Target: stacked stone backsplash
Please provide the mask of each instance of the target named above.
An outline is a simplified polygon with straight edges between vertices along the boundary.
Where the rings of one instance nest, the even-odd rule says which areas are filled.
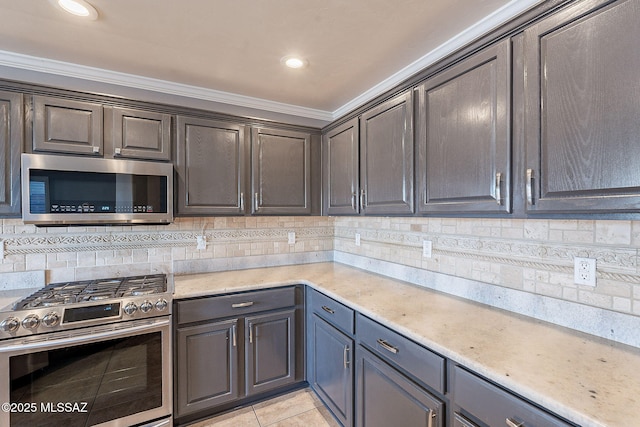
[[[20,219],[2,219],[2,235],[5,257],[0,262],[0,272],[46,270],[46,283],[102,277],[112,277],[159,273],[171,273],[182,274],[231,269],[325,261],[333,259],[333,219],[325,217],[218,217],[214,218],[177,218],[173,224],[164,226],[37,227],[23,224]],[[207,249],[199,250],[195,247],[197,235],[206,235]],[[296,244],[288,244],[288,234],[291,230],[296,233]]]
[[[335,219],[335,231],[334,256],[336,260],[356,264],[352,259],[363,257],[449,275],[567,301],[627,314],[640,315],[640,267],[638,262],[640,245],[640,221],[576,220],[397,218],[340,217]],[[574,285],[573,272],[575,256],[597,259],[597,287]],[[432,258],[422,256],[423,239],[432,241]],[[355,246],[355,233],[361,233],[361,246]],[[446,284],[438,287],[446,291]]]

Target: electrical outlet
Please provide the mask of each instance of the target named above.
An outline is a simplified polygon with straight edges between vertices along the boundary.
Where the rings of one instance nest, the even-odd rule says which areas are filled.
[[[357,246],[361,246],[361,238],[360,233],[355,233],[355,245]]]
[[[577,284],[591,286],[596,286],[596,259],[575,257],[574,260],[574,283]]]
[[[423,249],[422,253],[423,257],[427,258],[431,258],[432,256],[432,241],[428,240],[423,240]]]
[[[295,234],[295,232],[288,232],[288,244],[295,244],[296,239]]]
[[[200,250],[205,250],[207,245],[206,236],[204,235],[198,235],[197,237],[196,235],[197,243],[197,249]]]

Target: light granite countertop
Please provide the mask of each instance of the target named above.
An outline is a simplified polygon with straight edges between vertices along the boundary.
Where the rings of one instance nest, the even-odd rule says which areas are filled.
[[[583,426],[634,426],[640,419],[640,349],[624,345],[455,297],[337,263],[311,264],[175,276],[175,298],[177,299],[296,284],[309,285],[381,323],[390,327],[448,358],[541,405],[567,419]]]

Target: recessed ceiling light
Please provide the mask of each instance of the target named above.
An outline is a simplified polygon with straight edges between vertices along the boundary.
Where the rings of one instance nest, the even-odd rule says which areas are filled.
[[[90,4],[84,0],[51,0],[49,1],[62,10],[73,15],[85,18],[92,20],[96,20],[98,16],[97,10]]]
[[[290,68],[297,69],[305,67],[308,65],[308,61],[303,58],[302,58],[295,56],[286,56],[281,59],[281,63]]]

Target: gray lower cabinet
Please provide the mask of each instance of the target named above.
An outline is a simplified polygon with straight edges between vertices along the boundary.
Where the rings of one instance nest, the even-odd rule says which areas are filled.
[[[323,173],[324,213],[328,215],[343,215],[356,214],[360,213],[359,184],[359,122],[357,117],[330,131],[323,136],[322,148],[323,164]]]
[[[511,51],[510,40],[506,39],[474,55],[451,68],[429,79],[419,87],[417,138],[419,157],[417,176],[419,192],[417,203],[419,213],[507,213],[511,211],[511,142],[510,119],[511,79],[510,66]]]
[[[105,151],[113,153],[114,157],[137,159],[171,161],[171,115],[157,112],[118,107],[104,107],[105,131],[105,145],[109,145],[108,150],[105,146]]]
[[[235,400],[239,397],[238,368],[237,319],[177,329],[176,333],[177,353],[176,377],[177,381],[176,411],[180,416],[192,413]]]
[[[357,367],[356,418],[357,426],[364,427],[410,426],[415,427],[443,427],[445,419],[444,412],[444,404],[438,399],[411,381],[395,369],[361,346],[358,346],[356,352]]]
[[[237,124],[183,116],[177,116],[176,168],[177,172],[177,215],[243,214],[245,210],[245,200],[247,180],[248,144],[245,138],[245,126]]]
[[[304,380],[301,359],[304,352],[297,348],[304,343],[304,337],[299,334],[304,328],[298,328],[302,321],[300,287],[288,287],[175,301],[174,417],[177,424],[187,423],[267,396],[272,392],[289,389]]]
[[[31,107],[33,111],[32,134],[32,151],[99,156],[103,156],[103,108],[102,104],[45,96],[32,96]]]
[[[292,384],[296,381],[295,373],[296,361],[296,351],[295,310],[291,309],[262,315],[247,317],[245,321],[245,357],[246,395],[251,395]]]
[[[393,214],[410,214],[414,212],[414,143],[413,120],[413,91],[407,91],[363,113],[360,118],[360,186],[360,203],[362,211],[366,214],[376,215]]]
[[[303,132],[275,129],[263,127],[253,127],[251,131],[251,151],[252,155],[251,170],[251,183],[252,193],[251,204],[253,214],[311,214],[311,134]]]
[[[586,0],[578,2],[526,29],[524,33],[524,74],[526,167],[526,209],[528,213],[568,213],[637,212],[640,205],[640,145],[637,138],[640,133],[640,85],[638,78],[640,66],[640,24],[640,3],[636,0]]]
[[[346,427],[353,425],[353,373],[354,343],[353,339],[343,333],[313,313],[310,317],[310,323],[308,329],[309,350],[311,353],[308,360],[312,361],[308,367],[308,380],[311,386],[342,425]]]
[[[509,427],[527,426],[546,427],[568,427],[572,425],[558,418],[463,368],[459,366],[453,366],[453,372],[452,387],[456,410],[454,420],[454,426],[473,427],[477,426],[486,427],[504,426]]]
[[[23,144],[23,99],[21,94],[4,91],[0,91],[0,215],[16,215],[20,213],[20,156]]]

